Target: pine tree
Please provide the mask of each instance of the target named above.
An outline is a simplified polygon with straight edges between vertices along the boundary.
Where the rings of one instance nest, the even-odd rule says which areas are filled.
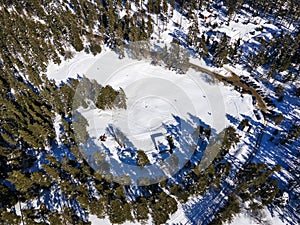
[[[144,222],[145,224],[149,217],[149,215],[148,217],[149,211],[149,209],[147,203],[147,199],[143,197],[138,197],[136,202],[133,205],[133,212],[135,219],[139,222],[143,224]]]
[[[137,165],[143,167],[145,167],[149,162],[150,164],[150,162],[147,156],[143,150],[138,150],[137,153]]]
[[[20,171],[19,170],[15,170],[9,173],[9,177],[7,180],[9,181],[15,186],[16,190],[24,194],[28,192],[32,187],[33,186],[33,182],[30,178]]]
[[[106,216],[107,212],[107,199],[105,197],[101,197],[97,200],[98,199],[93,199],[93,200],[89,202],[89,209],[91,213],[92,214],[96,215],[99,218],[104,218]]]
[[[0,209],[0,223],[3,224],[20,224],[21,222],[21,217],[15,214],[17,213],[13,212],[9,212],[5,209]]]
[[[116,199],[117,200],[112,200],[111,199],[108,213],[110,220],[111,223],[115,223],[119,224],[123,223],[127,220],[132,221],[133,219],[131,213],[131,208],[129,204],[127,203],[122,203],[120,200]],[[123,213],[120,213],[121,212]]]
[[[162,10],[165,15],[168,15],[168,1],[167,0],[163,0],[163,3]]]
[[[153,27],[152,23],[153,23],[152,19],[150,15],[148,15],[147,26],[148,33],[148,37],[150,37],[153,32]]]

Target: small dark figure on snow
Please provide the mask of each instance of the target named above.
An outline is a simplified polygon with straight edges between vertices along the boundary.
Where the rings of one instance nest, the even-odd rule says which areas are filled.
[[[104,134],[99,137],[100,141],[106,141],[107,140],[107,136]]]

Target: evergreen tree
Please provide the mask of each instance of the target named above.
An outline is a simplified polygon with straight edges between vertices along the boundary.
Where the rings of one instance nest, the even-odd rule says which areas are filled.
[[[147,199],[143,197],[138,197],[136,202],[134,203],[133,208],[133,212],[135,219],[139,222],[143,224],[144,222],[145,224],[148,219],[149,209],[147,205]]]
[[[147,156],[143,150],[138,150],[137,153],[137,165],[143,167],[145,167],[149,162],[150,164],[150,162]]]

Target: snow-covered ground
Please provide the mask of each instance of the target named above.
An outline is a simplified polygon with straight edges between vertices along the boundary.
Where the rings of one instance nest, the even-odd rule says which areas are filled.
[[[228,116],[240,121],[244,115],[253,116],[253,109],[251,95],[242,96],[231,87],[225,86],[221,83],[213,81],[209,75],[189,70],[184,76],[158,66],[151,65],[149,61],[139,61],[127,58],[121,60],[113,51],[106,50],[95,58],[80,52],[73,59],[59,66],[50,65],[48,71],[48,77],[54,79],[58,82],[65,81],[70,77],[85,76],[90,79],[94,79],[103,86],[110,85],[116,89],[122,88],[125,92],[127,99],[127,109],[109,110],[99,110],[92,102],[87,109],[82,107],[74,109],[81,113],[88,121],[88,131],[90,139],[84,145],[86,156],[90,159],[94,157],[95,152],[105,153],[106,158],[111,166],[112,174],[119,177],[126,173],[136,182],[144,177],[159,178],[170,172],[166,172],[165,166],[161,164],[168,156],[159,152],[168,149],[168,143],[165,136],[172,134],[176,147],[174,154],[179,158],[178,170],[183,166],[193,153],[198,139],[198,135],[193,135],[198,125],[205,124],[211,127],[215,136],[230,124]],[[134,157],[132,150],[136,151],[141,148],[147,155],[151,163],[146,170],[142,169],[130,162],[130,157]],[[101,142],[98,137],[106,133],[107,141]],[[121,140],[116,142],[116,137]]]
[[[235,217],[231,223],[227,223],[224,225],[259,225],[263,224],[270,225],[285,225],[285,223],[281,221],[277,214],[275,215],[271,215],[269,211],[267,209],[263,209],[261,212],[260,217],[255,219],[244,213],[241,213]]]
[[[95,56],[91,55],[93,54],[88,54],[82,51],[83,52],[76,53],[72,59],[64,60],[63,59],[60,65],[53,63],[55,62],[50,62],[47,68],[47,75],[49,79],[54,79],[58,85],[62,82],[67,82],[65,81],[69,78],[77,78],[77,75],[82,74],[80,75],[85,74],[92,64],[99,59],[103,57],[103,56],[106,52],[106,48],[102,53]]]
[[[111,223],[109,219],[110,218],[100,219],[98,217],[94,215],[90,215],[89,220],[91,223],[91,225],[111,225]],[[133,222],[127,222],[129,221],[126,222],[121,225],[136,225],[139,223]]]

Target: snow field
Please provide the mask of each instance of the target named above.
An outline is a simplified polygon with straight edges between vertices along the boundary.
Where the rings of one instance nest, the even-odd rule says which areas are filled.
[[[188,160],[197,144],[198,136],[194,135],[197,126],[204,123],[211,126],[214,136],[230,124],[227,114],[240,121],[246,115],[253,116],[251,100],[251,96],[247,95],[243,97],[231,87],[225,86],[221,83],[213,81],[209,75],[189,70],[184,76],[158,66],[151,65],[149,61],[142,60],[138,61],[127,57],[120,60],[116,54],[105,48],[102,53],[95,57],[79,52],[73,59],[60,65],[49,65],[48,77],[55,79],[58,83],[66,80],[71,77],[85,76],[90,79],[94,79],[103,86],[110,85],[116,89],[122,88],[125,92],[127,99],[127,109],[107,110],[98,110],[93,103],[87,108],[76,108],[87,120],[89,125],[87,130],[90,138],[84,145],[85,152],[89,158],[93,158],[96,151],[104,154],[110,165],[110,171],[115,176],[129,175],[136,182],[143,177],[161,177],[169,174],[168,165],[160,164],[168,159],[168,155],[162,155],[159,151],[168,149],[167,135],[171,134],[177,147],[174,154],[179,158],[179,168]],[[136,156],[131,152],[140,149],[147,154],[151,165],[146,172],[131,163],[130,158]],[[101,142],[98,137],[104,133],[108,137],[106,142]],[[194,60],[193,64],[202,63]],[[115,139],[119,139],[119,144]]]

